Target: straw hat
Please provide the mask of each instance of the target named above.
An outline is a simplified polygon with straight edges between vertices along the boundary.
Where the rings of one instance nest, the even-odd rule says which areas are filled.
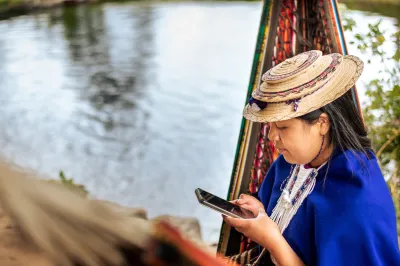
[[[284,61],[266,72],[262,77],[262,84],[253,92],[248,104],[244,108],[243,114],[245,118],[254,122],[272,122],[286,120],[301,116],[318,109],[335,100],[347,92],[355,83],[360,76],[363,70],[363,62],[357,57],[349,55],[344,56],[337,53],[322,55],[322,51],[312,50],[297,55]]]

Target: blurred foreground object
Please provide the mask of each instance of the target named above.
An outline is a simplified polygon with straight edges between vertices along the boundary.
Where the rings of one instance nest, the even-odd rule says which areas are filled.
[[[100,201],[90,200],[64,187],[60,184],[42,181],[12,167],[8,163],[0,162],[0,204],[5,214],[10,218],[11,224],[4,222],[5,215],[0,216],[1,221],[0,225],[6,227],[8,233],[0,233],[0,237],[5,236],[10,241],[7,246],[11,248],[20,245],[24,251],[30,255],[28,261],[17,261],[17,253],[6,253],[9,261],[0,265],[43,265],[81,266],[164,265],[204,265],[216,266],[225,264],[181,235],[178,230],[166,222],[162,220],[151,223],[140,217],[131,217],[120,211],[114,211],[111,205]],[[9,234],[13,232],[19,234],[19,238],[12,240]]]

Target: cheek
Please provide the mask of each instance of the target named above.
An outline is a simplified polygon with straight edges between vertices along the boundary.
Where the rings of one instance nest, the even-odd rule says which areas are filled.
[[[309,162],[313,159],[313,154],[315,153],[315,149],[314,145],[315,139],[311,134],[297,134],[290,137],[291,138],[286,138],[286,143],[284,143],[287,152],[282,154],[287,162],[294,164],[305,164]]]
[[[285,157],[286,161],[292,164],[304,164],[308,162],[309,152],[309,148],[307,144],[302,144],[304,145],[295,145],[291,147],[288,148],[288,151],[289,152],[281,154]]]

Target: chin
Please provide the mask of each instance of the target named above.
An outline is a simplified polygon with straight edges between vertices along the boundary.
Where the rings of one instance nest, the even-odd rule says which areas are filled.
[[[290,157],[292,156],[287,156],[283,155],[284,158],[286,162],[288,162],[290,164],[297,164],[297,162]]]
[[[288,162],[290,164],[305,164],[308,162],[302,162],[302,161],[292,157],[291,155],[287,154],[282,154],[286,162]]]

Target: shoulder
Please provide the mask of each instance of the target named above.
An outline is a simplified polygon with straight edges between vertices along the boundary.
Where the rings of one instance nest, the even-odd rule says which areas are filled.
[[[367,155],[363,153],[350,151],[336,153],[333,157],[320,171],[317,178],[319,183],[320,182],[326,183],[326,187],[329,191],[329,183],[333,189],[336,184],[337,188],[342,190],[351,189],[349,190],[356,189],[367,190],[372,187],[378,185],[380,186],[385,185],[385,181],[375,156],[372,151]]]
[[[392,198],[376,159],[375,155],[372,152],[369,157],[363,154],[355,154],[351,152],[345,152],[338,155],[332,159],[331,164],[325,173],[319,177],[313,193],[310,196],[310,202],[313,206],[317,220],[322,222],[332,223],[333,227],[345,224],[340,220],[345,220],[348,225],[364,227],[368,227],[372,226],[377,228],[381,226],[395,227],[395,212]],[[375,216],[375,220],[370,218]],[[338,222],[335,225],[334,221]]]
[[[393,202],[375,156],[372,152],[368,156],[347,151],[342,153],[337,153],[332,159],[329,167],[322,168],[317,178],[317,182],[312,193],[307,197],[306,209],[310,211],[315,244],[317,248],[318,265],[399,265],[400,257],[398,246],[395,211]]]

